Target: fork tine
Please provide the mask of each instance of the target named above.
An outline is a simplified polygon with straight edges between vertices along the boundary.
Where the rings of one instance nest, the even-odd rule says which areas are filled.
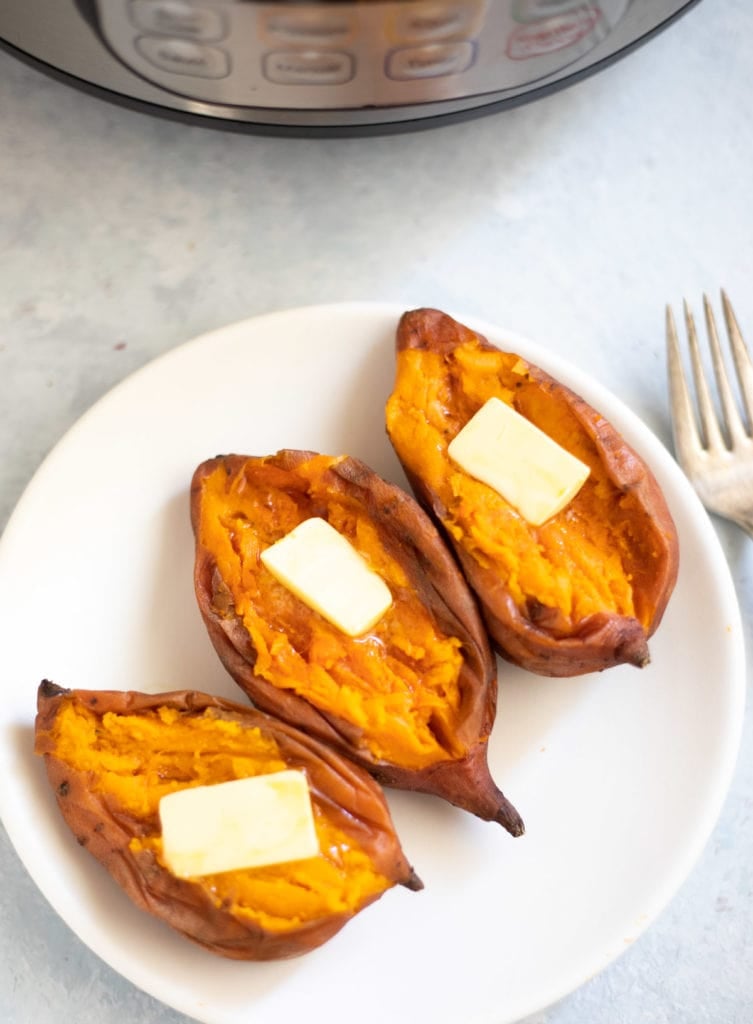
[[[739,413],[722,354],[715,319],[709,298],[703,294],[703,303],[713,366],[718,388],[725,423],[728,433],[731,447],[745,439],[746,433],[745,428]]]
[[[699,344],[694,319],[687,302],[685,300],[684,308],[691,361],[700,417],[702,433],[704,437],[706,450],[719,451],[726,447],[719,425],[710,391],[701,360]]]
[[[692,371],[683,369],[680,344],[671,307],[666,308],[668,379],[676,458],[707,510],[733,521],[753,537],[753,437],[750,430],[753,407],[753,364],[746,348],[728,297],[722,292],[724,314],[730,339],[731,357],[723,350],[709,298],[704,295],[703,300],[710,350],[718,392],[712,402],[710,376],[705,374],[694,320],[687,301],[683,303]],[[714,411],[714,402],[718,396],[722,407],[719,419]],[[731,361],[736,366],[738,389],[732,376]],[[748,419],[748,433],[744,426],[741,408]],[[725,445],[722,429],[727,436],[730,445]]]
[[[677,331],[671,307],[667,305],[666,310],[666,321],[668,376],[673,431],[677,456],[680,463],[687,466],[702,446],[694,413],[693,405],[680,353]]]
[[[721,296],[724,315],[733,355],[739,383],[743,405],[747,421],[748,433],[753,434],[753,366],[750,355],[746,346],[729,298],[722,288]]]

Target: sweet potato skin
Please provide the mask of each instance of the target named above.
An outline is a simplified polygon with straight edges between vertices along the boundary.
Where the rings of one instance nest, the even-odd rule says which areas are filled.
[[[200,542],[202,484],[221,464],[231,476],[252,459],[242,455],[226,455],[205,461],[195,471],[191,487],[191,517],[196,540],[194,582],[198,604],[213,645],[226,669],[255,705],[329,744],[366,770],[382,785],[434,794],[484,819],[500,822],[514,836],[525,830],[519,814],[493,782],[487,764],[487,742],[496,714],[497,686],[496,663],[475,601],[455,561],[429,517],[405,491],[379,477],[359,459],[342,457],[331,469],[333,488],[352,497],[378,527],[384,544],[399,561],[416,593],[444,631],[462,640],[464,659],[460,675],[461,707],[457,736],[467,747],[466,757],[440,762],[419,770],[374,757],[359,741],[359,730],[342,718],[319,709],[301,695],[277,687],[254,672],[256,653],[243,623],[223,606],[223,584],[214,556]],[[317,455],[310,451],[284,450],[264,460],[295,475],[296,467]]]
[[[606,612],[588,615],[566,636],[548,627],[544,616],[537,623],[535,615],[523,614],[495,569],[481,565],[450,532],[445,533],[480,604],[485,623],[495,648],[502,657],[532,672],[552,676],[571,676],[603,670],[625,662],[641,667],[649,662],[648,640],[658,628],[675,583],[679,564],[678,538],[672,517],[658,483],[648,466],[605,418],[571,390],[538,367],[527,362],[528,375],[546,395],[555,395],[567,405],[584,434],[591,440],[614,487],[623,494],[629,494],[640,511],[645,528],[652,531],[655,549],[650,576],[641,581],[643,606],[652,609],[646,623],[634,617]],[[404,313],[399,323],[396,336],[396,355],[411,349],[428,350],[448,359],[457,347],[472,341],[488,352],[499,351],[488,340],[439,310],[422,308]],[[401,450],[390,427],[388,413],[388,432],[415,495],[441,527],[447,512],[437,494],[417,472],[409,451]]]
[[[160,864],[151,851],[129,849],[130,840],[146,834],[147,823],[113,805],[111,798],[96,791],[87,772],[76,770],[57,757],[52,731],[55,718],[64,702],[77,701],[102,718],[107,712],[132,715],[164,707],[199,716],[210,707],[230,719],[273,736],[290,767],[306,770],[313,799],[323,802],[337,818],[338,826],[353,836],[368,853],[377,870],[393,883],[417,890],[423,886],[406,859],[396,835],[383,794],[370,777],[328,747],[247,706],[190,690],[156,694],[116,691],[66,690],[46,680],[39,686],[35,730],[35,752],[44,758],[46,771],[62,815],[80,845],[86,848],[107,870],[135,904],[207,950],[231,959],[258,961],[296,957],[318,947],[339,931],[352,916],[379,897],[371,897],[352,913],[336,913],[298,925],[294,930],[276,933],[215,904],[195,882],[178,878]]]

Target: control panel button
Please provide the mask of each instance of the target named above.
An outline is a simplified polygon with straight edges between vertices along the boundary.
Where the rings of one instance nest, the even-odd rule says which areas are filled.
[[[539,21],[573,9],[594,6],[581,0],[514,0],[512,14],[515,21],[526,23]]]
[[[191,39],[204,42],[221,40],[228,33],[224,15],[218,10],[201,7],[183,0],[131,0],[129,7],[131,20],[136,27],[148,33],[161,33],[174,37]]]
[[[441,43],[395,49],[388,54],[386,64],[386,72],[389,78],[396,80],[408,80],[440,77],[459,74],[469,69],[475,60],[475,45],[469,41]]]
[[[285,43],[311,43],[321,46],[341,44],[353,35],[353,22],[349,15],[336,11],[292,10],[279,11],[262,15],[262,31],[267,38]]]
[[[512,16],[516,22],[540,22],[541,18],[549,17],[553,14],[558,14],[573,7],[583,7],[583,0],[513,0],[512,7]]]
[[[424,3],[409,5],[395,15],[394,24],[395,35],[400,41],[411,42],[427,42],[459,37],[467,38],[475,33],[483,11],[482,4],[478,2],[462,3],[444,3]]]
[[[338,85],[348,82],[353,78],[355,70],[355,58],[349,53],[344,51],[307,49],[299,50],[274,51],[266,54],[263,60],[263,73],[270,82],[287,85]]]
[[[600,8],[587,7],[527,24],[520,24],[508,38],[506,52],[509,59],[517,61],[525,61],[572,48],[588,38],[596,31],[603,28]]]
[[[136,48],[151,64],[163,70],[177,74],[206,78],[224,78],[230,73],[230,58],[223,50],[182,39],[153,36],[143,36],[136,40]]]

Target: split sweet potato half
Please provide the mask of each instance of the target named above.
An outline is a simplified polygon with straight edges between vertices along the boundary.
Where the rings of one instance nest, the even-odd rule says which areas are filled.
[[[44,757],[47,773],[63,817],[81,845],[102,863],[137,906],[155,915],[180,933],[213,952],[232,959],[265,960],[297,956],[323,944],[360,911],[398,883],[415,890],[423,887],[402,853],[383,794],[371,777],[323,744],[252,708],[190,690],[152,695],[135,692],[67,690],[46,681],[39,687],[35,737],[35,752]],[[185,879],[174,876],[163,861],[158,807],[161,797],[177,790],[289,769],[304,771],[309,785],[321,855],[292,862]]]
[[[572,676],[626,663],[641,666],[649,661],[648,640],[659,624],[675,583],[678,567],[678,539],[667,504],[650,469],[607,420],[572,391],[514,353],[501,351],[480,335],[436,309],[419,309],[403,314],[397,330],[396,380],[386,408],[387,432],[418,499],[442,527],[480,604],[493,644],[503,657],[531,671],[552,676]],[[494,396],[504,401],[591,468],[589,478],[569,505],[540,526],[531,526],[499,493],[460,470],[447,455],[448,444],[486,401]]]
[[[435,794],[485,819],[498,821],[515,836],[523,832],[522,820],[492,780],[487,764],[487,742],[496,711],[496,664],[472,593],[433,523],[410,496],[354,458],[288,450],[266,457],[231,455],[210,459],[195,470],[191,491],[191,515],[196,539],[195,586],[198,604],[217,653],[233,678],[257,706],[333,746],[387,785]],[[279,584],[259,559],[261,552],[309,517],[320,517],[344,535],[392,591],[393,605],[367,634],[351,639]]]

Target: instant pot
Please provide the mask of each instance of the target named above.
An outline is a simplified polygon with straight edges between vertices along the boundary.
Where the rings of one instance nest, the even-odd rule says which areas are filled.
[[[109,98],[158,113],[248,130],[288,130],[337,133],[416,127],[511,106],[578,79],[626,53],[691,7],[697,0],[339,0],[277,0],[0,0],[0,44],[49,72]]]

